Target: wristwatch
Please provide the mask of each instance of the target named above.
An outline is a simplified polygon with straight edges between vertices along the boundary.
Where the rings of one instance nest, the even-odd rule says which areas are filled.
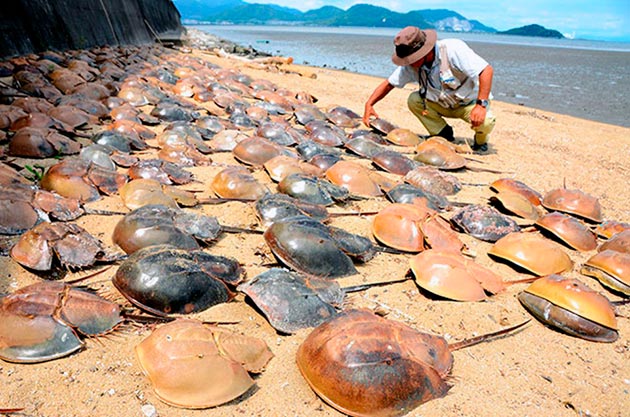
[[[484,99],[483,100],[479,99],[477,99],[476,102],[476,104],[481,106],[485,108],[487,108],[489,104],[489,101]]]

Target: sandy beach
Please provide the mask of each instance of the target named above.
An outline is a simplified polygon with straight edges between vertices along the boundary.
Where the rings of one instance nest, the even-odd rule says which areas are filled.
[[[129,324],[108,336],[86,340],[86,349],[62,359],[31,365],[0,362],[0,408],[23,408],[19,416],[320,416],[343,415],[319,399],[301,376],[295,361],[297,348],[311,330],[304,330],[290,336],[278,334],[241,293],[233,300],[192,316],[200,320],[237,322],[225,328],[264,340],[275,355],[264,371],[255,377],[256,387],[230,403],[204,410],[189,410],[169,406],[156,397],[134,354],[134,347],[151,333],[151,326]],[[621,417],[627,415],[630,404],[630,306],[617,306],[619,338],[615,343],[595,343],[562,334],[534,320],[513,335],[454,352],[454,365],[448,382],[453,386],[445,397],[426,402],[407,415],[424,417],[491,416],[515,417],[536,416],[570,417],[575,416]],[[503,172],[499,174],[465,169],[453,172],[462,182],[480,185],[466,187],[450,200],[485,205],[493,193],[486,184],[503,177],[518,179],[543,194],[555,188],[579,189],[599,199],[605,219],[630,222],[630,129],[494,101],[490,106],[497,119],[487,154],[470,156],[477,166]],[[442,335],[451,343],[516,324],[531,317],[515,297],[528,284],[517,284],[483,302],[457,302],[431,298],[411,280],[347,295],[344,308],[367,308],[422,331]],[[316,97],[321,110],[343,105],[362,115],[364,102],[381,79],[326,68],[298,67],[304,75],[276,71],[274,66],[256,67],[242,58],[193,50],[193,55],[224,68],[233,68],[255,79],[265,79],[294,92],[306,91]],[[223,234],[205,249],[210,253],[234,257],[242,264],[249,279],[270,268],[271,253],[261,235]],[[410,255],[380,254],[369,262],[357,265],[358,274],[338,280],[343,285],[402,279],[407,273]],[[415,87],[395,90],[375,107],[381,118],[425,136],[427,132],[406,108],[406,97]],[[261,228],[252,204],[232,202],[219,205],[204,205],[195,209],[218,218],[223,225]],[[486,256],[491,245],[461,233],[460,237],[477,256],[475,260],[510,281],[532,276]],[[182,187],[199,191],[199,197],[212,196],[209,184],[225,164],[240,164],[230,153],[213,154],[214,166],[189,168],[198,182]],[[0,257],[0,288],[6,293],[39,280],[8,257]],[[84,215],[75,222],[113,248],[111,232],[122,216]],[[579,266],[596,251],[578,252],[565,247],[575,266],[564,276],[576,278],[615,302],[622,298],[605,290],[598,282],[579,273]],[[331,219],[330,224],[373,239],[370,230],[372,215]],[[378,210],[390,204],[384,197],[355,201],[332,207],[331,211]],[[110,281],[117,266],[89,280],[92,287],[115,295]],[[94,208],[127,211],[119,196],[110,196],[89,205]],[[452,122],[458,142],[472,139],[472,131],[460,121]],[[253,175],[275,192],[276,187],[263,169],[255,169]],[[85,275],[92,270],[69,274],[67,280]]]

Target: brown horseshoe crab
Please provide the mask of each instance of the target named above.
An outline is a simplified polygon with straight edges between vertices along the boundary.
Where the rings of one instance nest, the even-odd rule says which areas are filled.
[[[534,206],[540,206],[542,202],[542,195],[521,181],[509,178],[502,178],[492,182],[490,185],[491,189],[498,193],[507,192],[518,194],[529,200]]]
[[[434,167],[428,166],[419,166],[410,171],[403,177],[403,181],[407,183],[432,193],[437,194],[442,196],[453,195],[460,191],[462,187],[462,185],[456,177],[450,174],[445,173]]]
[[[572,261],[559,244],[543,237],[539,234],[522,232],[515,232],[507,235],[495,242],[488,252],[488,255],[505,260],[517,266],[525,269],[536,275],[541,276],[569,271],[573,265]]]
[[[608,220],[601,223],[596,227],[595,232],[598,236],[603,238],[608,239],[618,233],[626,230],[630,230],[630,223],[621,222],[614,220]]]
[[[518,299],[528,311],[543,323],[571,335],[592,341],[603,342],[614,342],[618,337],[617,324],[613,307],[607,298],[591,289],[576,279],[566,278],[555,274],[538,279],[524,291],[519,294]]]
[[[265,342],[260,339],[239,334],[216,327],[209,326],[197,321],[186,319],[179,319],[160,327],[136,346],[135,351],[142,370],[148,377],[157,396],[167,404],[182,408],[201,409],[220,405],[237,398],[247,392],[255,383],[248,373],[260,373],[273,356]]]
[[[510,332],[528,322],[495,333],[449,345],[443,337],[420,332],[402,323],[382,318],[364,310],[351,310],[343,312],[314,329],[299,347],[296,360],[301,373],[315,393],[327,403],[344,414],[363,417],[368,416],[390,417],[401,416],[411,411],[424,402],[444,396],[449,389],[448,377],[453,365],[453,356],[451,352],[483,341],[493,336]]]
[[[410,147],[413,146],[417,146],[420,142],[420,137],[414,133],[410,130],[405,128],[395,128],[387,133],[386,138],[388,141],[395,145],[402,146],[406,146]]]
[[[95,337],[112,331],[123,321],[119,306],[96,295],[73,287],[65,283],[46,281],[24,287],[0,299],[0,359],[11,362],[26,363],[37,363],[64,357],[85,347],[81,337]]]
[[[600,203],[597,198],[580,190],[574,189],[559,188],[550,191],[543,197],[542,205],[549,210],[553,210],[570,214],[577,216],[591,222],[598,223],[603,221]]]
[[[135,306],[156,315],[185,314],[201,311],[217,304],[230,301],[235,295],[229,290],[226,284],[236,285],[242,280],[243,270],[236,260],[211,254],[198,250],[187,251],[168,245],[155,245],[143,248],[133,253],[121,264],[112,280],[115,287]]]
[[[598,251],[613,250],[619,252],[630,253],[630,229],[617,233],[611,237],[605,242],[598,247]]]
[[[597,246],[597,242],[596,235],[578,219],[558,212],[553,212],[543,216],[536,221],[536,226],[552,234],[572,248],[579,251],[587,251],[594,250]]]
[[[17,262],[23,266],[36,271],[49,271],[58,262],[62,268],[83,268],[91,266],[98,261],[106,262],[118,259],[118,255],[107,253],[103,243],[81,227],[73,223],[49,223],[45,222],[39,224],[22,235],[10,252],[11,257]]]
[[[580,272],[585,275],[594,277],[600,281],[603,285],[612,290],[620,293],[627,297],[630,296],[630,254],[611,250],[604,250],[594,255],[585,262],[582,267]]]
[[[238,166],[229,166],[218,173],[212,180],[211,187],[215,194],[222,198],[235,198],[256,200],[269,192],[266,186],[262,185],[246,168]]]

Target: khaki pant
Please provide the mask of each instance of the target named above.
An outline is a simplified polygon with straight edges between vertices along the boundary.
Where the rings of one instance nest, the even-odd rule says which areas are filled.
[[[475,104],[473,103],[469,105],[453,109],[445,108],[434,102],[426,100],[426,114],[423,114],[424,109],[422,101],[418,92],[412,92],[408,98],[408,106],[411,111],[421,122],[427,130],[430,135],[437,135],[448,123],[443,118],[458,118],[470,123],[470,114]],[[485,121],[479,126],[472,129],[475,131],[474,139],[476,144],[482,144],[487,143],[489,135],[494,127],[496,120],[488,107]]]

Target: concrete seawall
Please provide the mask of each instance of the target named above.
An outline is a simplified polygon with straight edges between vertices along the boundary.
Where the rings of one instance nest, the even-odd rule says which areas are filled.
[[[51,49],[55,50],[76,49],[108,44],[113,45],[138,44],[154,42],[156,38],[153,32],[162,37],[178,37],[184,30],[181,24],[179,13],[171,0],[10,0],[0,8],[0,57],[7,57]]]

